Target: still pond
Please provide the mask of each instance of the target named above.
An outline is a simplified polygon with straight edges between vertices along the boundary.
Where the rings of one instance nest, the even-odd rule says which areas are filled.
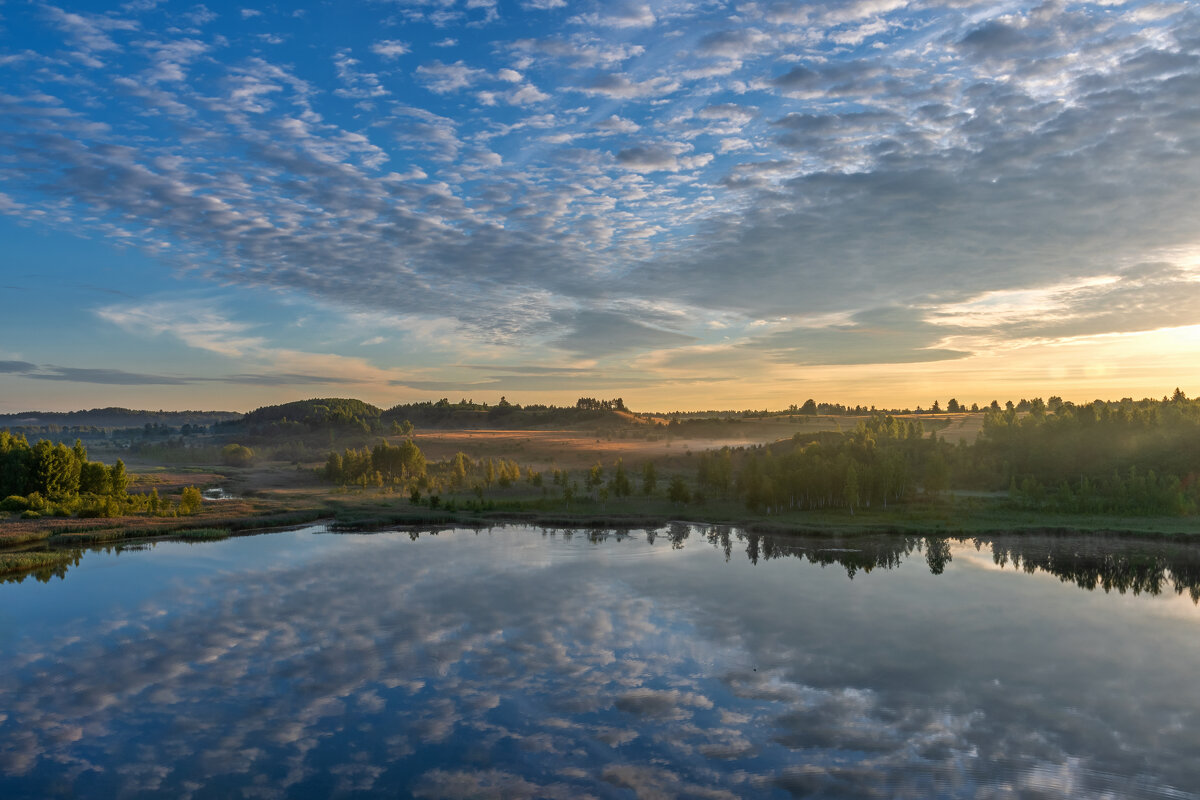
[[[652,531],[567,531],[515,526],[495,529],[337,534],[318,528],[209,542],[171,542],[90,551],[58,575],[0,583],[0,798],[540,797],[1200,798],[1200,545],[1099,537],[1016,536],[973,539],[911,537],[773,538],[728,529],[678,524]]]

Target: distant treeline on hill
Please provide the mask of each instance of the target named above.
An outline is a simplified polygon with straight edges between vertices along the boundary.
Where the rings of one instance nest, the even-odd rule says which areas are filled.
[[[563,425],[608,419],[615,422],[629,418],[621,398],[606,401],[583,397],[573,406],[563,407],[536,404],[523,406],[511,403],[502,396],[498,403],[491,405],[466,399],[452,404],[447,397],[440,400],[398,405],[385,410],[360,400],[339,398],[320,398],[264,407],[253,411],[241,418],[227,421],[218,426],[217,431],[267,437],[302,434],[325,430],[372,434],[407,433],[414,427],[534,427],[548,425]],[[625,418],[618,416],[619,412],[626,412]]]
[[[181,427],[185,425],[194,426],[206,426],[223,421],[240,419],[243,415],[239,412],[221,411],[159,411],[139,410],[117,407],[108,407],[67,412],[50,412],[32,411],[0,415],[0,428],[42,428],[50,426],[104,428],[141,428],[147,425]]]

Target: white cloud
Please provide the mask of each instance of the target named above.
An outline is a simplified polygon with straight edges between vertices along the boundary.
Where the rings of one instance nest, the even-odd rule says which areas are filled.
[[[596,129],[611,134],[624,134],[637,132],[642,127],[632,120],[614,114],[609,117],[599,121],[592,126]]]
[[[388,60],[393,60],[399,56],[407,54],[411,52],[411,47],[406,43],[398,40],[386,39],[377,42],[371,45],[370,50],[374,53]]]
[[[440,93],[447,93],[470,87],[481,80],[487,78],[487,71],[480,69],[468,67],[463,61],[459,60],[451,64],[445,64],[440,61],[435,61],[430,64],[419,66],[416,71],[417,79],[433,92]]]
[[[625,28],[638,28],[653,26],[657,19],[649,5],[645,3],[628,2],[628,0],[613,0],[609,2],[601,3],[596,11],[581,14],[571,19],[574,24],[602,27]]]
[[[612,98],[633,99],[664,96],[673,93],[681,85],[676,81],[666,77],[657,77],[638,82],[630,79],[627,75],[616,73],[607,73],[594,78],[586,85],[576,89],[586,94],[601,95]]]

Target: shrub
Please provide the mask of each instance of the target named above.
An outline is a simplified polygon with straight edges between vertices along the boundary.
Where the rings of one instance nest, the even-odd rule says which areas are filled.
[[[196,513],[200,509],[202,502],[202,496],[198,488],[194,487],[187,487],[182,490],[179,506],[179,513],[185,515],[190,515]]]
[[[11,512],[20,512],[29,509],[29,503],[27,499],[18,495],[10,495],[0,502],[0,510]]]
[[[250,465],[254,458],[254,452],[249,448],[243,445],[233,443],[225,446],[222,450],[222,460],[225,465],[241,467]]]

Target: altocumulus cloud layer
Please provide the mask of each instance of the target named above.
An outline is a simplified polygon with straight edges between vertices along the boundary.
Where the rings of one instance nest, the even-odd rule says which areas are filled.
[[[957,359],[1001,345],[1190,325],[1200,296],[1196,265],[1200,170],[1200,15],[1189,3],[876,0],[729,3],[408,0],[266,10],[138,0],[102,14],[39,3],[6,8],[0,43],[0,211],[41,229],[65,229],[135,246],[211,287],[296,298],[373,332],[432,327],[508,363],[640,364],[621,385],[706,376],[734,362],[749,370],[791,365],[897,363]],[[221,310],[179,337],[195,348],[246,358],[228,339],[260,321]],[[418,363],[403,352],[361,363],[362,349],[332,348],[363,381],[421,386],[393,370]],[[122,303],[97,309],[104,324],[167,331],[180,310],[160,304],[158,318]],[[299,360],[277,372],[313,381],[344,372],[345,363],[314,364]],[[38,371],[37,377],[113,383],[126,364],[96,374]],[[251,353],[273,362],[287,345],[274,330]],[[64,357],[9,351],[0,357],[58,363]],[[445,344],[458,364],[475,360]]]

